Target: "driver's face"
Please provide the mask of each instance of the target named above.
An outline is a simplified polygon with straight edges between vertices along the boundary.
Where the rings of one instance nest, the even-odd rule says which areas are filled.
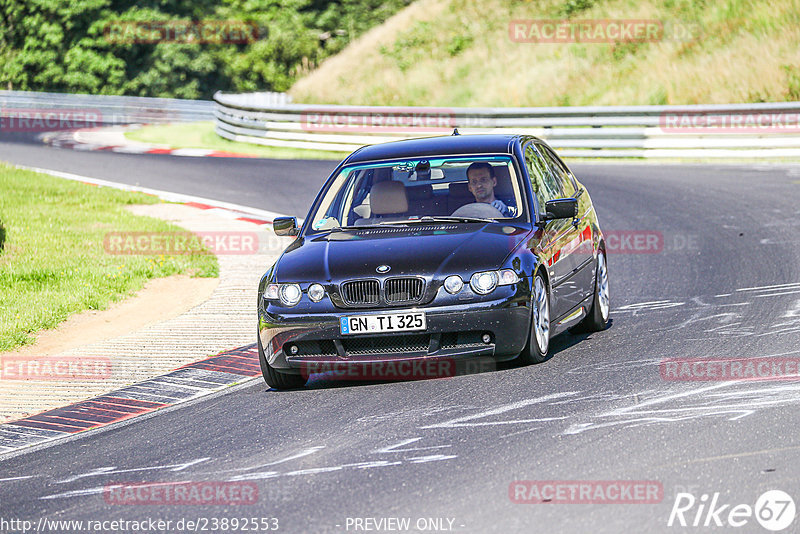
[[[489,203],[494,201],[494,188],[497,182],[491,175],[490,170],[483,168],[471,170],[468,174],[468,188],[475,197],[478,202]]]

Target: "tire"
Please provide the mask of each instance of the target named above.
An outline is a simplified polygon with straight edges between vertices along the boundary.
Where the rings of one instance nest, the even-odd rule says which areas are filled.
[[[589,332],[595,332],[605,330],[608,324],[610,308],[607,267],[605,252],[601,249],[598,255],[594,292],[592,301],[592,305],[587,315],[577,326],[580,331]]]
[[[304,387],[306,381],[302,375],[296,374],[283,373],[271,367],[267,362],[266,357],[260,339],[260,335],[257,334],[259,359],[262,375],[266,383],[272,388],[277,390],[296,389]]]
[[[541,273],[537,272],[534,278],[534,283],[532,299],[531,327],[528,333],[528,340],[525,347],[520,355],[520,362],[524,364],[536,364],[544,362],[548,359],[550,336],[550,320],[549,291]]]

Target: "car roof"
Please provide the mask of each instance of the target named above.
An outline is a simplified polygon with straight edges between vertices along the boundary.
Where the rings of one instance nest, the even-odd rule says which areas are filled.
[[[452,135],[404,140],[366,146],[359,149],[352,154],[343,162],[348,164],[391,159],[414,158],[423,156],[498,153],[509,154],[513,152],[513,143],[518,139],[529,136],[513,135],[481,134],[473,135]]]

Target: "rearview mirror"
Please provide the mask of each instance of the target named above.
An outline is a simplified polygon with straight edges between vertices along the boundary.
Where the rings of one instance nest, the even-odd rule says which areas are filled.
[[[273,221],[273,229],[276,235],[281,236],[295,236],[299,234],[299,230],[297,227],[297,221],[296,217],[276,217]]]
[[[563,219],[570,218],[576,218],[578,214],[578,201],[574,198],[561,198],[563,199],[558,199],[547,201],[545,205],[545,220]]]

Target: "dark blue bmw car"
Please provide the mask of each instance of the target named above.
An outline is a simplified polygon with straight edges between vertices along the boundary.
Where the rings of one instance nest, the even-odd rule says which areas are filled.
[[[337,167],[321,189],[301,227],[290,217],[274,219],[275,233],[296,238],[260,281],[258,292],[258,345],[262,372],[267,383],[277,389],[301,387],[306,381],[310,364],[334,364],[341,367],[407,362],[415,364],[480,357],[500,361],[518,358],[524,363],[539,363],[548,359],[550,338],[570,327],[604,330],[610,313],[605,244],[588,191],[547,144],[532,136],[492,135],[454,135],[366,146],[354,152]]]

